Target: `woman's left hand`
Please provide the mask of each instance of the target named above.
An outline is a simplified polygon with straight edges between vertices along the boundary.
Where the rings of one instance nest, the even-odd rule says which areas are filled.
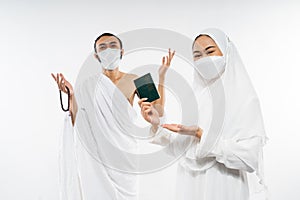
[[[171,64],[171,62],[175,54],[175,51],[171,52],[171,50],[169,47],[168,54],[168,55],[163,57],[162,60],[162,64],[159,69],[158,72],[159,72],[159,76],[160,80],[164,80],[165,76],[166,73]]]
[[[179,124],[163,124],[162,127],[174,132],[185,135],[191,135],[195,136],[199,138],[201,138],[203,130],[197,126],[186,126]]]

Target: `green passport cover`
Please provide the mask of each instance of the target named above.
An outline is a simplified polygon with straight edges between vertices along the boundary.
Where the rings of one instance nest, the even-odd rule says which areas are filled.
[[[134,83],[136,87],[137,94],[139,97],[140,98],[149,98],[145,101],[150,102],[154,101],[160,98],[150,73],[148,73],[134,80]]]

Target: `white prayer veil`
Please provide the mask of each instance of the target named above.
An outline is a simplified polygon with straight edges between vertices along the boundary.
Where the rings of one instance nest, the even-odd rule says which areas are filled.
[[[226,60],[225,70],[217,79],[212,82],[207,83],[198,73],[195,68],[194,77],[194,89],[200,105],[199,110],[200,115],[204,115],[202,118],[210,117],[210,123],[199,122],[199,126],[204,128],[204,134],[196,148],[191,152],[187,152],[187,158],[196,160],[207,159],[211,154],[221,140],[227,140],[239,142],[245,141],[249,139],[256,138],[256,142],[254,146],[245,153],[250,154],[255,169],[253,173],[247,173],[250,186],[250,193],[261,191],[266,189],[263,172],[263,147],[267,139],[266,135],[260,106],[258,98],[242,61],[234,44],[229,39],[223,31],[213,28],[201,31],[200,35],[206,35],[213,39],[218,46]],[[191,169],[197,170],[196,165],[189,165]],[[208,101],[211,105],[206,105]]]

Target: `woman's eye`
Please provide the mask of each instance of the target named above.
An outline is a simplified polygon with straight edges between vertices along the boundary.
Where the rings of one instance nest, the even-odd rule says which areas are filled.
[[[198,58],[202,56],[200,55],[194,55],[194,58]]]
[[[213,52],[215,51],[211,51],[207,52],[207,54],[215,53]]]

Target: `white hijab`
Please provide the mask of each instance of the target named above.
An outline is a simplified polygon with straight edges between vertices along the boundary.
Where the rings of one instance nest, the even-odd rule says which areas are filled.
[[[204,132],[203,136],[194,149],[192,148],[187,152],[185,165],[192,170],[203,170],[203,166],[199,165],[198,169],[194,161],[203,159],[205,161],[209,155],[217,145],[220,139],[232,139],[237,141],[250,139],[255,137],[260,138],[257,147],[259,154],[255,170],[257,176],[260,181],[261,185],[265,186],[263,175],[263,153],[262,149],[267,139],[265,132],[262,115],[258,98],[242,61],[235,46],[221,30],[212,28],[202,31],[200,35],[206,35],[212,38],[218,46],[226,60],[225,70],[219,78],[210,83],[206,83],[195,69],[194,76],[194,91],[199,103],[199,111],[200,117],[199,126],[204,128]],[[205,118],[210,118],[209,123],[200,120]],[[212,163],[205,166],[210,166],[214,163]],[[256,188],[257,186],[252,186]]]

